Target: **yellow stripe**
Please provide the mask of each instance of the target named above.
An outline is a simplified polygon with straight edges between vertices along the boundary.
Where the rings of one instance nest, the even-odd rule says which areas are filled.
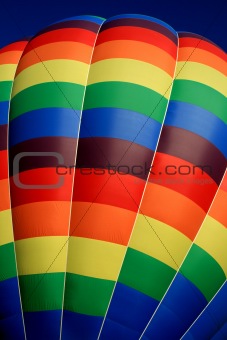
[[[221,93],[226,96],[227,96],[227,79],[225,75],[213,68],[203,64],[194,62],[178,62],[177,65],[176,75],[177,75],[176,79],[183,79],[190,80],[202,83],[208,86],[213,88]]]
[[[169,86],[171,85],[172,79],[166,72],[159,68],[151,64],[144,62],[130,59],[120,58],[115,58],[111,59],[108,59],[97,62],[91,65],[91,67],[88,80],[88,84],[94,84],[92,83],[111,81],[117,81],[128,82],[140,85],[151,89],[168,98],[169,98],[170,92]]]
[[[5,211],[0,211],[0,246],[14,241],[13,233],[11,215],[11,210],[3,210]]]
[[[211,255],[219,264],[222,268],[227,277],[227,258],[226,254],[227,244],[227,229],[219,222],[210,216],[207,216],[201,229],[195,241],[195,243]]]
[[[48,273],[59,272],[65,272],[66,261],[67,242],[67,237],[59,236],[56,237],[50,236],[48,237],[39,237],[21,240],[15,242],[17,260],[18,262],[18,271],[19,275],[23,275],[38,274],[48,272]]]
[[[121,245],[116,244],[92,239],[76,237],[71,237],[69,243],[69,248],[67,270],[68,272],[82,275],[87,276],[109,280],[117,280],[122,261],[125,254],[126,247]]]
[[[12,81],[14,78],[17,66],[16,64],[3,64],[5,65],[0,65],[0,81]]]
[[[25,69],[15,78],[12,97],[23,90],[31,86],[47,82],[68,82],[82,85],[86,85],[87,78],[89,69],[89,65],[78,61],[70,60],[60,60],[55,60],[45,61],[42,63],[38,63],[31,66]]]
[[[133,231],[129,246],[137,250],[157,259],[162,262],[175,269],[176,270],[178,269],[183,259],[191,244],[190,239],[175,229],[171,227],[166,224],[152,218],[139,214],[136,224]]]

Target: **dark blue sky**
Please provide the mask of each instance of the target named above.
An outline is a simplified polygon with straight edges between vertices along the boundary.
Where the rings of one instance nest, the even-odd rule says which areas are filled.
[[[131,13],[136,13],[143,14],[155,17],[164,21],[171,25],[176,31],[188,31],[200,34],[205,36],[227,51],[227,0],[168,0],[86,0],[24,0],[1,0],[0,9],[0,47],[24,36],[32,36],[47,25],[58,20],[76,15],[87,14],[91,14],[107,18],[116,14]]]

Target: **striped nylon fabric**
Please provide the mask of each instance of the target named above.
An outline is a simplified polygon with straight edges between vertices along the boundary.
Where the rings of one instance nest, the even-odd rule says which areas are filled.
[[[226,231],[227,225],[227,213],[225,208],[227,200],[227,174],[225,174],[222,184],[218,190],[212,205],[195,239],[193,244],[180,268],[179,272],[175,278],[171,286],[145,334],[144,338],[151,339],[153,334],[157,334],[157,338],[164,338],[170,333],[172,339],[181,338],[182,336],[203,310],[222,286],[226,280],[227,274],[227,257],[222,255],[226,253],[227,235]],[[212,323],[210,328],[214,329],[214,323],[219,322],[219,313],[221,321],[224,316],[221,307],[215,318],[218,321]],[[200,332],[200,338],[212,338],[212,335],[205,337],[203,333],[209,333],[209,327],[206,331],[202,328],[196,332]],[[160,326],[164,320],[168,320],[164,330],[160,330]],[[215,329],[218,329],[216,324]]]
[[[178,33],[167,24],[157,19],[141,15],[124,14],[107,19],[86,15],[62,20],[45,28],[30,40],[11,44],[0,51],[0,319],[0,339],[37,339],[86,340],[147,339],[209,338],[220,339],[226,331],[226,314],[223,310],[223,302],[226,298],[226,216],[227,182],[226,167],[227,145],[227,85],[227,54],[213,43],[193,33]],[[10,199],[9,194],[8,171],[10,176]],[[7,134],[9,123],[9,140]]]
[[[227,148],[226,131],[226,100],[227,78],[226,55],[212,43],[201,40],[201,37],[181,33],[180,38],[180,45],[177,72],[194,47],[199,43],[198,48],[193,56],[192,61],[188,61],[183,70],[176,77],[171,97],[174,105],[178,105],[178,101],[185,99],[180,96],[181,87],[192,88],[194,81],[196,87],[201,86],[200,94],[204,92],[204,97],[194,96],[193,89],[191,96],[189,91],[182,92],[187,98],[187,104],[195,106],[197,99],[198,103],[194,111],[190,108],[190,121],[185,125],[187,110],[172,109],[170,104],[165,123],[170,127],[184,128],[193,133],[189,142],[190,149],[186,149],[184,144],[185,156],[181,159],[188,161],[187,156],[197,157],[197,163],[191,161],[191,165],[211,165],[212,172],[208,173],[204,167],[203,176],[195,174],[191,180],[194,184],[190,191],[190,184],[183,183],[183,192],[179,190],[180,194],[189,198],[194,204],[190,211],[185,211],[186,215],[181,217],[188,223],[187,230],[177,228],[187,239],[185,245],[175,237],[176,246],[175,250],[179,255],[179,247],[183,257],[176,263],[176,267],[172,266],[178,273],[153,317],[144,335],[144,339],[151,339],[154,333],[160,339],[167,337],[173,339],[180,338],[205,307],[226,279],[227,267],[225,252],[227,237],[225,222],[221,222],[220,217],[225,221],[226,187],[226,176],[219,190],[220,182],[226,169],[226,152]],[[221,99],[213,99],[204,126],[199,121],[205,118],[200,110],[208,109],[208,102],[214,96]],[[200,66],[198,61],[202,62],[201,53],[204,61],[201,67],[201,72],[195,70]],[[212,65],[211,53],[216,61]],[[179,214],[174,213],[179,222]],[[170,283],[169,280],[166,284],[165,291]],[[176,191],[177,185],[170,189]],[[179,203],[181,210],[180,216],[184,211]],[[169,244],[165,243],[166,248],[170,249]],[[196,149],[192,146],[196,140]],[[161,327],[165,319],[165,328]],[[207,180],[210,185],[203,185]],[[196,196],[192,196],[193,190]],[[181,261],[187,255],[181,265]],[[200,144],[203,149],[201,153]],[[193,244],[187,242],[192,240]],[[209,211],[210,204],[213,203]],[[218,127],[222,125],[223,129]],[[209,92],[208,96],[205,91]]]
[[[27,339],[59,339],[60,331],[66,263],[67,243],[73,183],[73,171],[64,178],[58,175],[66,167],[74,164],[76,153],[79,127],[82,107],[93,48],[102,19],[86,16],[54,24],[38,34],[29,42],[23,54],[18,67],[14,83],[11,102],[9,135],[12,213],[19,280]],[[12,167],[13,159],[19,155],[19,169],[13,171]],[[36,185],[43,185],[42,189],[36,190]],[[62,186],[56,185],[63,178]],[[19,179],[19,185],[14,182]]]
[[[201,42],[193,57],[193,61],[188,60],[186,66],[184,63],[193,51],[193,45],[203,38],[191,36],[186,42],[182,33],[179,40],[179,48],[176,74],[165,121],[149,178],[142,201],[140,209],[121,271],[108,312],[102,333],[101,339],[106,337],[110,330],[114,338],[121,337],[124,331],[125,338],[137,339],[144,329],[165,293],[200,227],[215,194],[226,167],[227,135],[226,123],[223,118],[226,112],[226,87],[219,85],[219,80],[222,85],[226,85],[226,64],[223,60],[223,53],[211,43]],[[217,70],[205,64],[210,54],[214,57]],[[206,96],[215,96],[215,101],[208,107]],[[164,338],[169,337],[168,327],[163,328],[159,322],[160,332],[166,332]],[[197,95],[198,92],[204,95],[204,100]],[[185,285],[190,286],[194,283],[189,280]],[[158,336],[155,329],[151,334]],[[206,69],[206,78],[202,75]],[[202,125],[206,118],[206,124]],[[205,48],[209,48],[209,53]]]
[[[190,335],[196,338],[202,337],[211,338],[214,336],[225,323],[227,319],[226,311],[227,291],[226,287],[227,267],[227,261],[226,256],[223,257],[226,251],[227,235],[226,231],[227,225],[227,212],[225,208],[227,199],[227,175],[226,173],[213,204],[195,241],[195,245],[200,251],[200,258],[195,258],[195,248],[192,248],[182,267],[182,274],[190,278],[203,294],[209,303],[212,298],[213,300],[199,317],[195,324],[185,335],[183,339],[190,339]],[[192,274],[189,274],[189,269],[193,264],[194,268]],[[225,283],[217,295],[213,298],[217,291],[224,282]],[[207,322],[207,327],[204,327],[204,322]],[[194,303],[196,303],[196,297],[194,297]],[[192,315],[194,321],[196,315]],[[215,317],[211,316],[215,312]],[[212,267],[210,264],[212,261]]]
[[[23,339],[24,334],[21,305],[18,284],[17,269],[15,259],[14,240],[10,204],[9,182],[8,175],[8,145],[7,141],[8,137],[8,120],[10,96],[16,69],[22,53],[28,41],[22,40],[3,47],[0,51],[0,338],[5,339],[12,338],[13,334],[17,333],[17,339]]]
[[[72,208],[71,226],[67,267],[63,321],[63,339],[68,339],[73,334],[77,334],[82,339],[93,339],[97,338],[120,271],[148,175],[166,110],[175,69],[177,50],[177,34],[167,25],[155,19],[141,16],[121,16],[109,19],[102,26],[94,50],[87,86],[80,132]],[[90,136],[84,128],[88,127]]]

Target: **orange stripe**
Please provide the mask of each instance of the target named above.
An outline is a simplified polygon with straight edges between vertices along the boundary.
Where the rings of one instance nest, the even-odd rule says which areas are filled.
[[[67,42],[58,42],[52,43],[45,45],[40,46],[31,51],[27,53],[22,57],[17,70],[17,75],[26,68],[34,64],[39,63],[43,61],[50,60],[62,59],[75,60],[83,62],[89,65],[90,61],[92,52],[92,47],[88,45],[82,43],[76,42],[71,42],[65,41]]]
[[[152,171],[149,177],[149,181],[166,187],[175,191],[187,197],[200,206],[204,211],[208,211],[209,208],[218,187],[215,181],[205,172],[191,163],[181,159],[164,153],[156,152],[155,157],[153,164]]]
[[[202,40],[199,38],[197,38],[183,37],[179,39],[179,46],[180,48],[185,47],[191,47],[194,52],[197,48],[202,49],[216,55],[217,56],[222,59],[226,62],[227,60],[227,56],[225,52],[220,48],[210,42]]]
[[[21,56],[22,52],[20,51],[11,51],[7,52],[0,54],[0,63],[1,65],[6,64],[17,64]]]
[[[153,218],[163,222],[178,230],[192,240],[193,240],[205,216],[205,213],[199,206],[189,199],[178,193],[170,189],[163,187],[159,185],[148,182],[145,193],[140,210],[142,214]]]
[[[226,207],[227,199],[227,192],[220,189],[215,199],[209,214],[211,216],[222,224],[226,227],[227,227],[227,211]]]
[[[178,61],[184,61],[197,62],[211,67],[217,70],[227,76],[227,72],[226,61],[220,58],[216,55],[211,52],[198,48],[195,51],[193,48],[189,47],[179,48]]]
[[[227,171],[222,182],[220,188],[221,189],[227,192]]]
[[[9,192],[9,183],[8,179],[4,179],[0,180],[0,211],[6,210],[10,209]]]
[[[156,31],[145,28],[129,26],[120,26],[114,27],[103,31],[99,34],[96,42],[96,46],[108,41],[115,40],[130,40],[144,42],[158,47],[165,50],[168,53],[175,59],[176,58],[177,48],[176,44],[166,36]]]
[[[119,244],[127,245],[134,223],[136,217],[136,213],[128,210],[117,207],[101,204],[86,202],[73,202],[72,209],[71,224],[70,235],[87,238],[96,239]]]
[[[92,59],[92,63],[105,59],[114,58],[125,58],[138,60],[146,62],[156,66],[160,68],[166,72],[172,77],[174,72],[175,66],[175,61],[170,55],[160,48],[156,47],[156,46],[141,42],[137,41],[123,40],[117,40],[115,41],[109,41],[95,47],[94,54]]]
[[[44,202],[37,202],[23,205],[16,207],[12,209],[12,214],[15,240],[17,240],[35,237],[48,236],[67,236],[68,234],[70,211],[70,202],[64,201],[46,201]]]

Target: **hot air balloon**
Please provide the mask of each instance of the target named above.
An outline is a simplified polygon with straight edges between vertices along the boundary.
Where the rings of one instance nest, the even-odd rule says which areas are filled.
[[[226,334],[226,314],[222,308],[226,295],[227,260],[225,254],[227,217],[225,208],[226,194],[227,117],[226,113],[227,57],[220,48],[205,38],[192,33],[178,33],[166,23],[154,18],[138,15],[119,15],[106,20],[96,16],[83,16],[66,19],[49,26],[27,41],[22,41],[5,47],[0,54],[0,84],[7,95],[0,97],[0,156],[3,167],[0,178],[0,188],[3,199],[0,203],[0,229],[3,236],[0,240],[0,291],[1,307],[0,334],[2,339],[104,339],[207,339],[213,337],[219,339]],[[203,326],[211,319],[208,327]]]
[[[15,254],[14,238],[12,225],[11,206],[9,189],[8,170],[8,114],[13,81],[14,79],[16,68],[22,53],[28,41],[23,40],[11,44],[5,47],[0,50],[0,302],[0,338],[13,338],[14,332],[20,334],[24,333],[19,287],[18,284],[18,275]],[[12,331],[12,324],[14,328]]]

